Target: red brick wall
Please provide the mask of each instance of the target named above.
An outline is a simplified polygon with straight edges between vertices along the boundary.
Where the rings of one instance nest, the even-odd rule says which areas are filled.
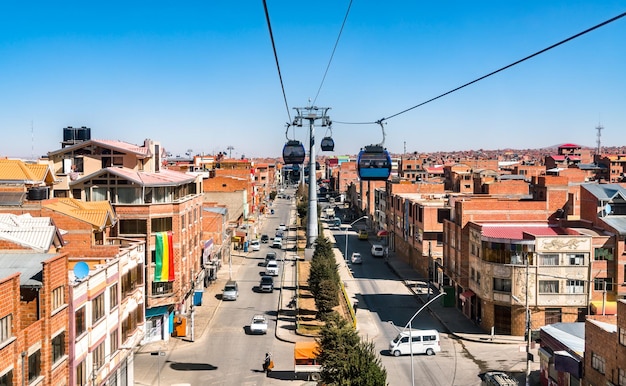
[[[610,333],[588,320],[585,324],[585,343],[584,366],[584,384],[605,385],[607,380],[611,380],[617,385],[617,360],[616,353],[618,342],[618,337],[617,333]],[[594,352],[605,359],[605,375],[592,368],[592,358]],[[625,362],[621,362],[622,367]]]
[[[4,369],[13,365],[14,385],[19,384],[17,381],[21,379],[21,369],[19,361],[20,354],[24,349],[23,340],[20,333],[20,323],[19,302],[20,296],[19,275],[17,273],[0,279],[0,297],[3,301],[0,301],[0,318],[3,318],[12,313],[13,324],[12,322],[13,335],[17,337],[15,341],[1,348],[0,349],[0,369]]]

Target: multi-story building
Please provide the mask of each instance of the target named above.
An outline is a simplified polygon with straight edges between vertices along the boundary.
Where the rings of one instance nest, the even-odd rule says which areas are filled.
[[[159,143],[148,139],[140,146],[118,141],[85,139],[81,141],[75,141],[58,150],[49,152],[49,158],[55,173],[60,180],[54,187],[54,197],[69,197],[85,201],[109,200],[113,206],[119,222],[112,232],[113,236],[139,239],[145,241],[145,276],[146,341],[167,339],[171,333],[184,334],[188,327],[187,320],[193,311],[193,296],[196,287],[204,281],[204,271],[201,267],[202,245],[201,235],[202,211],[201,178],[165,169],[163,163],[165,152]]]

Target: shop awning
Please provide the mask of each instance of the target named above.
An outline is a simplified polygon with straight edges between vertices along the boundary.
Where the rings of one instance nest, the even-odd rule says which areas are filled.
[[[603,315],[603,302],[604,304],[604,315],[617,315],[617,302],[613,301],[591,301],[591,310],[593,314],[598,315]]]
[[[465,301],[469,299],[474,296],[475,296],[475,293],[471,290],[467,289],[469,290],[467,290],[460,294],[460,296],[459,296],[461,300]]]
[[[388,231],[384,230],[381,230],[377,232],[377,236],[379,237],[383,237],[388,236]]]

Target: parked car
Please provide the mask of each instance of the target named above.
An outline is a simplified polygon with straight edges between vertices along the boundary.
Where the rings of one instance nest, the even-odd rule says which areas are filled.
[[[383,257],[384,255],[384,248],[382,245],[378,244],[373,244],[371,248],[371,255],[374,257]]]
[[[251,240],[249,246],[252,251],[260,251],[260,241],[258,240]]]
[[[266,265],[265,274],[269,276],[278,276],[279,272],[279,268],[278,264],[276,260],[269,260]]]
[[[253,334],[265,334],[267,333],[268,325],[268,321],[265,315],[259,314],[255,314],[252,318],[250,325],[250,333]]]
[[[225,286],[222,293],[222,300],[237,300],[238,296],[238,285],[236,281],[230,280],[225,284]]]
[[[358,233],[358,239],[361,240],[368,240],[369,235],[368,234],[367,230],[363,229],[360,229]]]
[[[259,288],[261,292],[273,292],[274,287],[273,282],[273,278],[270,276],[265,275],[261,277]]]
[[[269,241],[269,236],[267,234],[263,234],[261,237],[261,243],[268,243]]]
[[[361,253],[354,252],[356,253],[352,253],[351,258],[352,265],[353,264],[362,264],[362,258],[360,254]]]

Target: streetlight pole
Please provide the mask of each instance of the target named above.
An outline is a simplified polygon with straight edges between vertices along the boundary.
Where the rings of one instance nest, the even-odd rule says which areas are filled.
[[[445,292],[441,292],[436,296],[423,305],[410,319],[405,326],[404,330],[409,329],[409,342],[411,362],[411,384],[414,386],[414,367],[412,343],[413,343],[412,338],[411,324],[415,317],[430,304],[440,297],[446,294]]]
[[[530,373],[531,367],[530,363],[531,359],[530,349],[531,345],[531,318],[529,306],[529,257],[526,253],[525,260],[526,279],[525,298],[526,327],[527,342],[526,347],[526,370],[525,385],[530,386]]]
[[[347,233],[349,228],[354,224],[359,221],[363,219],[367,219],[369,217],[367,216],[363,216],[346,226],[344,233],[345,239],[345,245],[344,260],[347,261],[348,261],[348,235]]]

